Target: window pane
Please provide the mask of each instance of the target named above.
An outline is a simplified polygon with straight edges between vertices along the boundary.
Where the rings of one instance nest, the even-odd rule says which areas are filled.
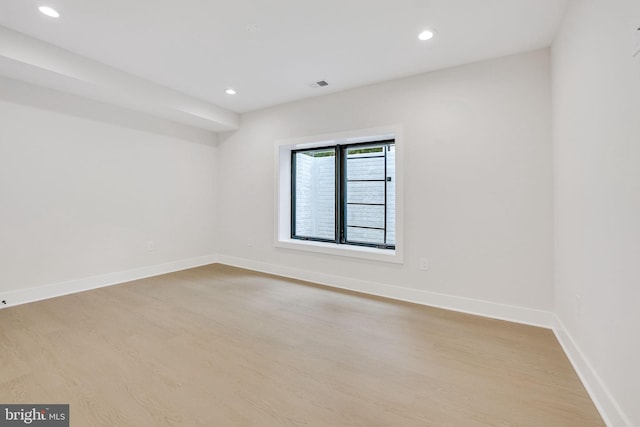
[[[388,153],[386,144],[382,145],[363,145],[346,148],[346,200],[345,213],[346,223],[345,238],[346,242],[375,244],[380,245],[385,244],[385,237],[389,237],[385,229],[391,222],[395,228],[395,218],[385,222],[385,213],[390,214],[386,206],[388,197],[385,193],[388,189],[388,184],[395,185],[386,181],[389,174],[385,174],[386,157]]]
[[[363,243],[376,244],[382,244],[384,237],[384,231],[375,229],[365,229],[359,228],[347,227],[347,240],[351,242]]]
[[[295,153],[294,163],[295,167],[295,236],[335,240],[335,149],[311,150]]]
[[[347,162],[347,180],[384,180],[384,155],[381,156],[376,153],[367,154],[348,155]],[[375,154],[377,157],[367,157]]]
[[[389,245],[395,245],[396,241],[395,239],[396,233],[395,234],[396,214],[396,185],[395,162],[395,146],[392,144],[387,152],[387,203],[387,239],[386,243]]]
[[[381,181],[370,181],[368,182],[356,181],[347,183],[347,203],[379,204],[385,204],[385,182]]]
[[[347,226],[384,228],[385,223],[384,218],[385,206],[357,205],[348,204],[347,207],[347,216],[346,214],[347,222]],[[379,243],[384,243],[383,238]]]

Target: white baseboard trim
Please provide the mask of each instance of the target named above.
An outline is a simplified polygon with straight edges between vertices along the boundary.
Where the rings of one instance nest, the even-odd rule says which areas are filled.
[[[551,312],[438,293],[327,274],[225,255],[212,254],[204,256],[89,277],[37,287],[0,293],[0,300],[5,300],[8,304],[0,305],[0,309],[8,307],[127,282],[201,266],[218,263],[343,289],[404,301],[529,325],[552,329],[580,379],[608,427],[631,427],[631,423],[597,373],[582,352],[559,317]]]
[[[150,277],[205,265],[217,263],[218,259],[216,254],[180,260],[123,271],[94,276],[30,288],[0,293],[0,300],[6,301],[6,305],[2,304],[0,308],[4,308],[17,305],[99,288]]]
[[[602,380],[578,346],[564,324],[557,315],[554,315],[554,323],[553,330],[560,344],[582,382],[604,421],[608,427],[632,427],[630,420],[622,410],[615,399]]]
[[[602,417],[608,427],[632,427],[631,423],[609,391],[576,344],[564,325],[554,313],[545,311],[484,301],[379,283],[347,278],[342,276],[326,274],[225,255],[219,255],[218,263],[315,283],[337,288],[344,289],[430,306],[503,320],[552,329],[560,344]]]
[[[309,271],[297,268],[283,266],[236,257],[224,255],[219,255],[218,262],[223,264],[276,275],[315,283],[331,287],[349,290],[404,301],[503,320],[541,327],[549,328],[553,327],[553,313],[545,311],[450,295],[431,292],[422,290],[355,279],[334,275]]]

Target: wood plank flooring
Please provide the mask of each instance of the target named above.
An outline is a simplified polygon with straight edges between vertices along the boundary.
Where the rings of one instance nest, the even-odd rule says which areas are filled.
[[[601,419],[551,331],[543,329],[336,290],[220,265],[213,265],[30,304],[0,310],[0,403],[70,403],[71,426],[155,427],[160,426],[522,426],[541,427],[566,426],[604,426]]]

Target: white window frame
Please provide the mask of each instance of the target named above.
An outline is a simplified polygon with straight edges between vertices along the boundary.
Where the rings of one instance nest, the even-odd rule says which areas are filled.
[[[403,151],[402,134],[402,127],[398,125],[355,130],[342,132],[282,140],[276,141],[275,154],[275,169],[276,173],[275,196],[275,204],[274,245],[279,248],[312,252],[331,255],[352,257],[394,263],[403,263],[403,166],[402,155]],[[333,145],[339,145],[388,140],[395,139],[396,165],[396,175],[395,179],[396,191],[396,230],[395,249],[382,249],[323,242],[310,241],[291,238],[291,154],[292,150],[309,149]]]

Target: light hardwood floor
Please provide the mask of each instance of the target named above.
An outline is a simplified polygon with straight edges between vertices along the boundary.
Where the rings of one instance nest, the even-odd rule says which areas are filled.
[[[100,426],[134,427],[159,426],[523,426],[541,427],[605,425],[550,330],[350,293],[220,265],[213,265],[54,299],[0,310],[0,403],[70,403],[71,427]]]

